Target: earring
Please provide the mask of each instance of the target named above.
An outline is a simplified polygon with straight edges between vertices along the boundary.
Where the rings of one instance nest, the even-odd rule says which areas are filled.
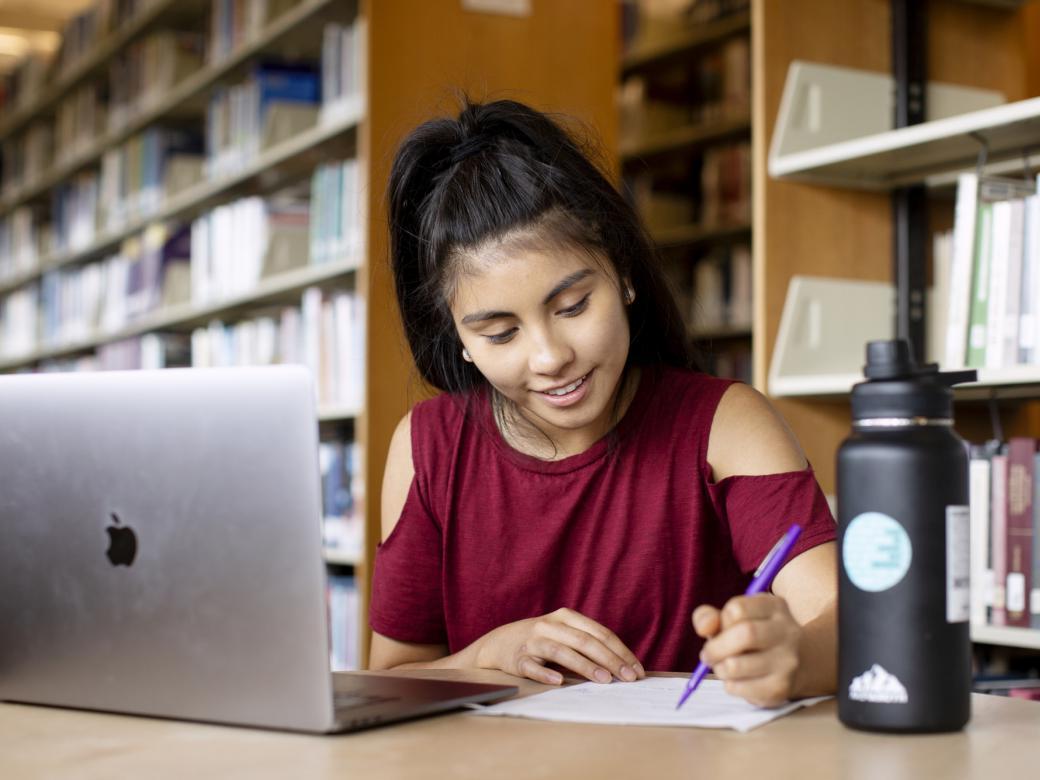
[[[470,354],[466,348],[462,348],[462,355],[463,359],[467,362],[473,362]]]

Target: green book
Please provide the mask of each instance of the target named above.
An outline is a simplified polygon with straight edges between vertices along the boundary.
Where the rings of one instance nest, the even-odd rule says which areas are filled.
[[[992,239],[993,203],[984,202],[979,205],[978,225],[975,244],[968,332],[967,367],[983,368],[986,360],[987,328],[990,279],[990,266]]]

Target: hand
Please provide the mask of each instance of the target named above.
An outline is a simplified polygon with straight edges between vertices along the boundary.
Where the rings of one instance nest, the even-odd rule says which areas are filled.
[[[563,683],[563,675],[544,665],[551,662],[595,682],[608,683],[614,678],[624,681],[633,681],[645,677],[645,671],[635,656],[611,631],[595,621],[571,609],[562,608],[550,614],[506,624],[490,632],[478,641],[477,667],[495,669],[543,683],[557,685]]]
[[[699,607],[691,614],[695,632],[708,640],[702,649],[701,658],[724,683],[727,692],[760,707],[776,707],[790,699],[796,688],[796,676],[799,666],[802,629],[792,616],[785,600],[772,594],[759,594],[752,596],[741,596],[730,599],[721,610],[705,605]]]

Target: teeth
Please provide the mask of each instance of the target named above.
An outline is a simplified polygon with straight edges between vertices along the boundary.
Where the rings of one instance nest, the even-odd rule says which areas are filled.
[[[546,391],[546,394],[557,396],[561,396],[572,392],[580,386],[584,381],[586,377],[582,377],[566,387],[558,389],[559,390]]]

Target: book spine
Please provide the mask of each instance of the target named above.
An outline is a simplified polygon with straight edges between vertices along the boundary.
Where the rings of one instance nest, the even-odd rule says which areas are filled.
[[[1029,627],[1030,617],[1029,601],[1031,592],[1033,548],[1033,479],[1036,448],[1036,440],[1024,437],[1016,437],[1009,440],[1007,465],[1008,471],[1007,494],[1007,527],[1006,531],[1007,565],[1005,600],[1007,625]]]
[[[1008,455],[994,455],[991,461],[991,513],[990,544],[992,565],[994,576],[993,602],[990,623],[996,626],[1006,626],[1006,618],[1007,534],[1007,515]]]
[[[989,237],[990,258],[989,263],[989,287],[986,323],[985,358],[981,364],[988,368],[1002,368],[1005,318],[1011,283],[1009,272],[1010,238],[1011,228],[1011,201],[999,201],[992,205],[992,227]]]
[[[1033,527],[1032,550],[1032,587],[1030,595],[1030,626],[1035,629],[1040,629],[1040,453],[1034,455],[1033,472],[1033,495],[1032,518]]]
[[[985,203],[980,207],[979,223],[973,255],[974,259],[973,266],[971,302],[969,313],[967,355],[966,362],[967,366],[977,368],[985,366],[987,338],[987,322],[990,272],[989,267],[993,212],[993,204]]]
[[[971,625],[985,625],[987,621],[987,607],[991,599],[987,586],[990,578],[987,574],[989,566],[990,478],[991,464],[989,458],[979,457],[971,459],[969,465],[970,498],[969,502],[971,557]]]

